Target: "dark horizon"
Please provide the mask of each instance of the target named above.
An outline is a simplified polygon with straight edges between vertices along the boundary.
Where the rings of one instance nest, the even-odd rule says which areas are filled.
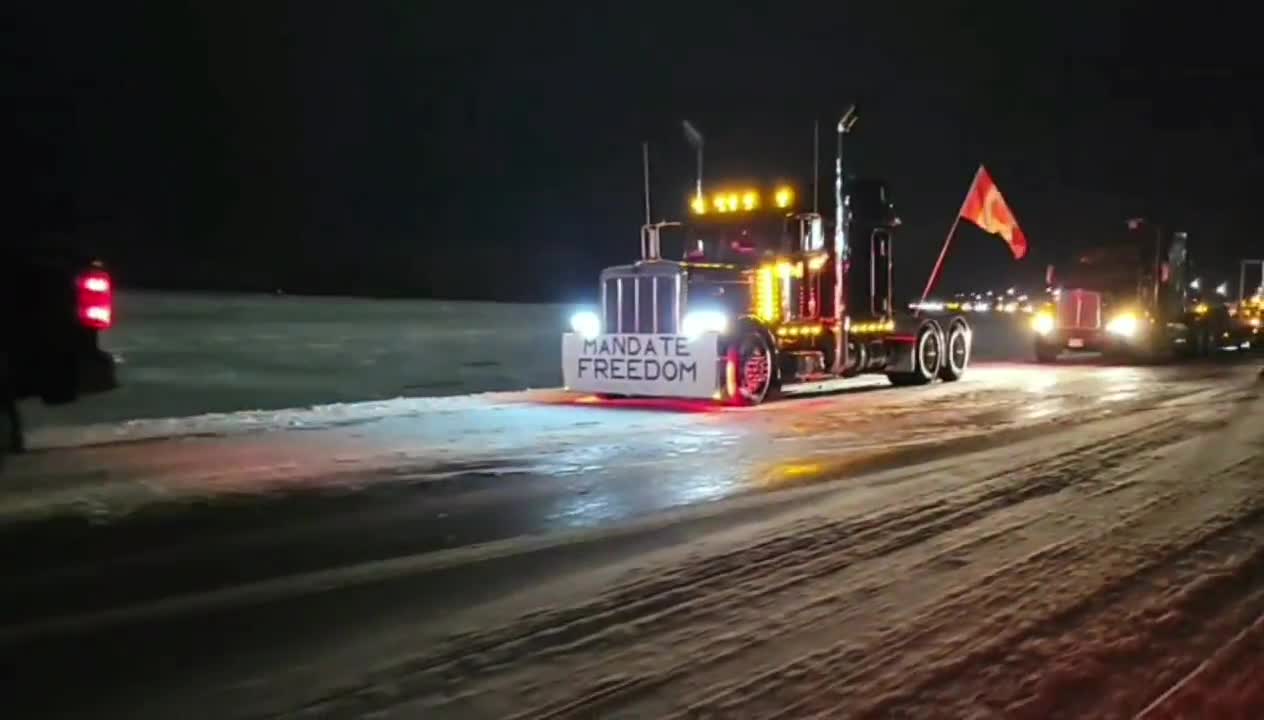
[[[1039,282],[1045,264],[1076,248],[1121,235],[1125,218],[1143,216],[1190,233],[1200,264],[1235,282],[1237,257],[1264,255],[1255,234],[1253,190],[1264,180],[1258,149],[1264,124],[1252,89],[1261,76],[1245,24],[1125,3],[1035,8],[996,3],[901,10],[868,4],[817,4],[802,11],[643,7],[621,14],[584,6],[506,11],[489,20],[478,7],[355,6],[283,2],[260,7],[220,5],[85,7],[69,13],[34,4],[13,24],[9,64],[17,94],[18,236],[32,240],[55,232],[105,257],[125,285],[157,288],[513,300],[583,300],[592,293],[600,267],[634,259],[642,213],[640,142],[652,143],[654,216],[681,217],[693,180],[693,156],[679,129],[686,117],[707,136],[707,178],[811,174],[811,123],[821,120],[824,190],[829,187],[832,118],[849,102],[860,101],[863,112],[847,154],[855,173],[889,179],[904,225],[896,240],[900,296],[919,293],[978,162],[988,166],[1033,245],[1029,258],[1015,264],[1001,241],[963,226],[946,268],[943,291]]]

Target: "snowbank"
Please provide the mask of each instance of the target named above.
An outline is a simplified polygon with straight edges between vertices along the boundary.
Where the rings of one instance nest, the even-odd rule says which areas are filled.
[[[31,427],[111,422],[256,410],[269,410],[406,397],[437,396],[560,385],[560,344],[555,341],[567,320],[564,306],[411,300],[375,300],[249,295],[203,295],[155,293],[121,293],[117,302],[118,326],[105,336],[104,345],[120,358],[121,389],[56,409],[31,403],[26,409]]]
[[[377,401],[555,387],[560,384],[560,340],[570,310],[568,306],[471,302],[125,292],[118,297],[117,326],[104,336],[104,345],[120,359],[120,389],[57,409],[31,403],[25,408],[31,428],[198,416],[247,411],[263,411]],[[972,316],[976,331],[975,361],[1027,359],[1029,347],[1018,316]]]

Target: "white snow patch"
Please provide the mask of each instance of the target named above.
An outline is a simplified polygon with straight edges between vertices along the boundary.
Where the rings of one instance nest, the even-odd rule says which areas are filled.
[[[45,426],[30,431],[28,441],[32,448],[73,447],[191,436],[222,436],[251,432],[279,430],[310,430],[439,412],[460,412],[478,409],[488,410],[525,401],[529,398],[528,392],[488,392],[473,395],[412,398],[396,398],[391,400],[341,403],[275,410],[252,410],[223,413],[209,413],[187,417],[151,418],[76,426]],[[355,461],[344,457],[342,461]]]

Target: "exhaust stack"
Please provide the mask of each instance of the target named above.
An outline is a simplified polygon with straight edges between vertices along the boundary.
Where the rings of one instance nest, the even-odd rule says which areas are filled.
[[[835,214],[834,247],[835,276],[834,291],[834,310],[837,323],[835,332],[834,373],[840,376],[848,364],[848,336],[847,318],[849,309],[846,304],[847,290],[847,273],[849,257],[847,230],[847,210],[844,204],[843,139],[851,130],[858,118],[857,106],[853,103],[840,118],[836,127],[837,135],[835,165]]]
[[[683,120],[682,125],[687,140],[696,152],[696,185],[695,196],[698,202],[703,202],[703,161],[704,139],[703,135],[689,121]]]
[[[650,183],[649,152],[649,142],[642,142],[643,175],[645,215],[645,222],[648,226],[652,221],[651,216]]]

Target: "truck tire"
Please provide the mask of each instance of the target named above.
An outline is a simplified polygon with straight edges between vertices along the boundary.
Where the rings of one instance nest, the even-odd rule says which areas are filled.
[[[1197,356],[1200,358],[1209,358],[1216,354],[1216,341],[1211,329],[1203,327],[1198,330],[1198,351]]]
[[[1192,360],[1197,359],[1202,356],[1202,341],[1197,327],[1187,328],[1184,338],[1184,344],[1177,354],[1187,360]]]
[[[0,458],[7,454],[18,454],[25,451],[24,435],[20,419],[19,411],[16,401],[11,396],[0,401]]]
[[[863,373],[868,364],[868,350],[866,344],[857,340],[855,336],[849,336],[847,340],[848,346],[847,364],[843,369],[841,375],[844,378],[851,378],[856,377]]]
[[[893,385],[900,386],[927,385],[938,376],[942,366],[944,341],[942,333],[938,326],[932,323],[928,323],[919,328],[912,351],[913,371],[908,373],[898,372],[886,374]]]
[[[1059,348],[1053,346],[1038,339],[1035,343],[1035,356],[1038,363],[1043,364],[1050,364],[1056,362],[1060,352]]]
[[[1126,346],[1120,345],[1110,345],[1103,350],[1102,355],[1103,359],[1109,364],[1116,365],[1128,365],[1136,363],[1136,352]]]
[[[949,382],[957,381],[963,377],[968,366],[972,347],[972,334],[968,326],[962,319],[956,319],[950,325],[945,343],[943,358],[939,372],[940,379]]]
[[[776,396],[780,386],[775,347],[767,334],[754,326],[743,331],[730,347],[727,355],[726,374],[730,366],[735,376],[730,400],[736,405],[747,406],[758,405]]]
[[[1170,336],[1164,333],[1152,336],[1132,351],[1133,361],[1141,365],[1159,365],[1169,363],[1177,357],[1176,347]]]
[[[17,402],[15,389],[11,380],[7,357],[0,354],[0,463],[5,455],[22,452],[25,448],[23,434]]]
[[[1204,329],[1199,326],[1193,329],[1187,342],[1192,345],[1192,352],[1188,353],[1195,359],[1201,359],[1209,356],[1209,339]]]
[[[78,399],[76,373],[74,366],[68,363],[59,363],[56,368],[47,370],[40,394],[40,398],[46,405],[63,405],[71,403]]]

